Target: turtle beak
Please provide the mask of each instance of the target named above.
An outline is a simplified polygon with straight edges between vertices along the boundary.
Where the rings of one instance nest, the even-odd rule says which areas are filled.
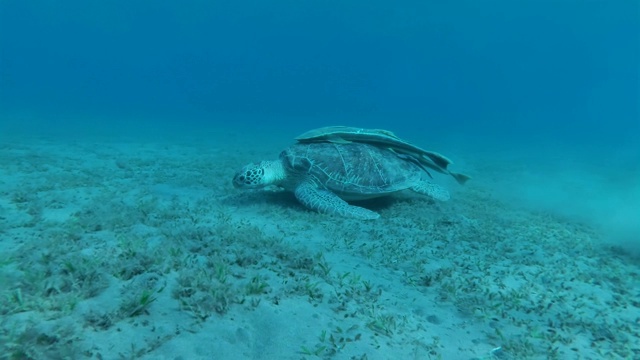
[[[245,171],[239,171],[234,177],[232,182],[234,187],[237,188],[250,188],[252,184],[251,183],[247,174]]]
[[[232,183],[235,189],[236,188],[241,188],[243,183],[244,183],[244,175],[241,173],[237,173],[234,177]]]

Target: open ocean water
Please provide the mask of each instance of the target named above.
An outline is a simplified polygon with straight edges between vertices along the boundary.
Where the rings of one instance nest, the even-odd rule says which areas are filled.
[[[570,359],[640,359],[640,4],[636,1],[256,1],[4,1],[0,1],[0,359]],[[391,131],[403,140],[452,159],[449,170],[473,177],[463,186],[433,167],[417,173],[451,196],[446,202],[409,191],[349,203],[379,213],[379,220],[363,220],[312,211],[276,183],[261,189],[236,189],[231,180],[245,164],[274,160],[305,131],[333,124]],[[361,159],[341,157],[351,176],[344,186],[374,178]],[[302,178],[289,174],[290,183],[298,185]],[[325,157],[317,154],[311,157],[316,165]]]

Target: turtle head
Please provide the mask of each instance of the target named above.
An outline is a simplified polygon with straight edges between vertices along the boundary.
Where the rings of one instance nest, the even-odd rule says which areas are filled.
[[[286,178],[281,161],[263,161],[259,163],[253,163],[245,166],[236,173],[233,179],[233,184],[235,188],[253,189],[262,188],[269,185],[276,185]]]

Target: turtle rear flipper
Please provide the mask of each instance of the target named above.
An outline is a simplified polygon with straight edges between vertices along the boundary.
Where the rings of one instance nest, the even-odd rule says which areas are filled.
[[[459,173],[449,172],[449,173],[458,183],[462,185],[466,183],[467,181],[471,179],[471,177],[467,175]]]
[[[353,218],[363,220],[371,220],[379,218],[379,214],[370,210],[361,207],[350,205],[335,194],[329,191],[319,188],[309,180],[298,185],[294,192],[295,196],[301,204],[310,209],[317,211],[321,213],[339,215],[339,216]]]

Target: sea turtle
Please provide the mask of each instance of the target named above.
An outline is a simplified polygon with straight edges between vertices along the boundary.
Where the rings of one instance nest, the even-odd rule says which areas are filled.
[[[384,196],[407,189],[444,201],[448,200],[450,196],[447,190],[427,180],[427,175],[419,165],[400,156],[389,149],[369,144],[355,142],[343,144],[324,142],[315,142],[305,144],[297,143],[282,152],[278,160],[261,162],[247,165],[235,174],[232,184],[237,188],[262,188],[269,185],[277,185],[294,193],[299,202],[308,208],[324,213],[335,214],[340,216],[361,219],[375,219],[379,217],[379,213],[345,202],[352,200],[360,200]]]
[[[447,169],[448,165],[452,164],[452,161],[443,155],[436,152],[425,150],[406,141],[398,137],[391,131],[380,129],[368,129],[345,126],[329,126],[310,130],[294,138],[299,142],[303,143],[326,142],[330,142],[342,144],[353,142],[358,142],[387,147],[400,154],[412,157],[419,163],[436,171],[453,176],[461,185],[471,178],[466,175],[452,172]]]

